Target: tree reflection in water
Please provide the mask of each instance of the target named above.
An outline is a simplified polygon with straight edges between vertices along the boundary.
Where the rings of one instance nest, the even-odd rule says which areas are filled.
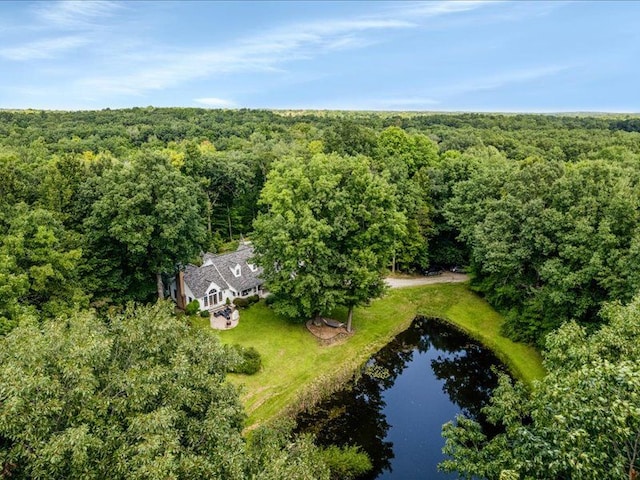
[[[316,434],[317,444],[360,445],[371,457],[374,469],[362,479],[372,479],[392,470],[394,455],[394,445],[387,438],[390,427],[385,410],[402,407],[402,405],[387,405],[385,397],[408,366],[412,364],[416,351],[429,356],[419,355],[417,360],[429,358],[433,377],[410,386],[416,390],[431,391],[438,387],[446,393],[451,403],[456,405],[459,411],[485,425],[488,434],[495,433],[487,426],[481,410],[487,403],[497,383],[496,368],[505,371],[495,356],[462,333],[438,320],[417,317],[407,331],[402,333],[369,360],[360,379],[335,394],[309,412],[301,413],[298,418],[298,430]],[[441,449],[443,442],[429,442],[429,448]],[[440,430],[436,432],[424,432],[424,436],[437,436],[440,441]]]

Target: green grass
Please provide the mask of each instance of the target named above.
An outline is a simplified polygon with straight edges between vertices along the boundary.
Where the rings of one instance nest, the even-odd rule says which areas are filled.
[[[219,332],[223,342],[255,347],[262,355],[263,369],[253,376],[229,375],[231,381],[242,387],[242,400],[248,414],[247,428],[251,429],[282,415],[296,412],[337,388],[345,381],[373,354],[379,350],[400,332],[406,329],[418,314],[441,318],[453,324],[492,349],[501,360],[510,367],[514,375],[529,384],[545,375],[539,353],[531,347],[515,343],[501,336],[499,332],[503,319],[486,302],[469,290],[465,284],[438,284],[391,290],[384,298],[375,301],[368,307],[355,310],[353,325],[357,333],[345,341],[331,346],[321,346],[303,325],[291,323],[275,314],[262,302],[241,312],[239,325],[235,329]],[[332,316],[345,321],[346,311],[340,309]],[[194,323],[206,327],[207,321]]]

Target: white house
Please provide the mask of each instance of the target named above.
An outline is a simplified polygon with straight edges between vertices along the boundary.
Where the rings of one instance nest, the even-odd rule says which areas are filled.
[[[253,249],[249,245],[241,244],[235,252],[217,255],[209,253],[203,255],[203,262],[200,267],[190,264],[173,280],[170,288],[171,296],[181,309],[195,299],[199,301],[201,310],[211,310],[225,305],[228,299],[232,302],[235,298],[262,294],[262,281],[259,276],[262,269],[251,263],[250,259],[253,254]]]

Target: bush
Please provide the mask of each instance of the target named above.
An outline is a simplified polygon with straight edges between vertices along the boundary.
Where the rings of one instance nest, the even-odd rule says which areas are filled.
[[[368,455],[360,450],[358,446],[350,446],[340,447],[332,445],[322,450],[322,457],[325,462],[331,471],[331,478],[344,480],[357,478],[372,469],[372,464]]]
[[[200,311],[200,317],[205,318],[209,318],[210,316],[210,312],[207,310],[204,310]]]
[[[258,351],[253,347],[245,347],[236,344],[232,346],[242,359],[239,363],[229,369],[230,372],[251,375],[257,373],[261,367],[261,357]]]
[[[192,300],[185,308],[185,313],[188,315],[196,315],[199,313],[200,309],[200,305],[198,301],[196,300]]]
[[[252,295],[248,297],[247,298],[248,301],[250,305],[257,303],[260,299],[259,295],[255,294],[257,295]]]
[[[265,297],[265,303],[267,306],[271,306],[272,305],[278,301],[278,296],[275,294],[271,293]]]
[[[239,308],[245,308],[249,306],[250,304],[249,300],[245,298],[242,298],[238,297],[233,300],[233,304],[237,306]]]

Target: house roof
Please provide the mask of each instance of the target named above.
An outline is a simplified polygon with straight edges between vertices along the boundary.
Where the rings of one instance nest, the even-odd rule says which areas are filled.
[[[209,253],[203,254],[203,266],[199,267],[190,264],[185,268],[184,280],[196,297],[203,297],[212,282],[217,284],[223,289],[230,288],[239,293],[257,286],[263,283],[259,276],[262,272],[262,268],[257,268],[255,272],[251,270],[249,260],[253,254],[253,248],[245,244],[241,244],[235,252],[217,255]],[[240,275],[236,277],[233,272],[240,266]]]
[[[185,267],[184,280],[185,284],[188,285],[192,292],[197,297],[203,297],[207,291],[212,282],[220,286],[220,288],[224,289],[228,288],[228,285],[213,265],[199,267],[190,264]]]

